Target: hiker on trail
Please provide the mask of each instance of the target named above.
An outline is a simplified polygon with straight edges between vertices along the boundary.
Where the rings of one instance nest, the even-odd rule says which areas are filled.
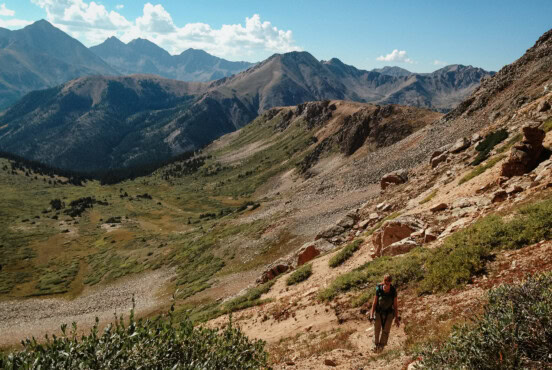
[[[370,313],[370,319],[375,320],[374,329],[374,352],[380,352],[387,343],[393,319],[395,320],[395,325],[399,328],[400,322],[397,294],[395,287],[391,283],[393,278],[389,275],[385,275],[384,278],[383,283],[377,285],[376,292]]]

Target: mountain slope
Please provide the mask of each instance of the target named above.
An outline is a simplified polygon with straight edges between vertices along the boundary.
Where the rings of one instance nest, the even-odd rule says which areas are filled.
[[[107,79],[103,77],[92,77],[69,83],[48,92],[38,92],[26,97],[0,117],[3,124],[0,130],[0,149],[56,166],[76,170],[89,170],[142,164],[146,161],[163,160],[186,151],[202,147],[222,135],[239,129],[271,107],[296,105],[309,101],[330,99],[349,100],[361,102],[400,103],[422,107],[448,106],[473,89],[481,77],[489,74],[480,69],[458,66],[442,69],[432,74],[397,77],[359,70],[336,59],[321,63],[306,51],[274,55],[263,62],[239,74],[208,83],[178,83],[151,76],[130,76],[123,79]],[[109,104],[103,104],[102,97],[109,92],[107,80],[114,86],[122,80],[127,81],[124,94],[141,96],[141,84],[150,79],[153,86],[168,85],[182,86],[186,96],[182,101],[182,93],[160,88],[158,97],[154,90],[150,91],[153,101],[166,101],[158,106],[147,104],[134,104],[135,98],[123,99],[108,99]],[[149,41],[137,40],[134,44],[161,58],[169,55]],[[73,109],[66,102],[75,95],[85,99]],[[86,147],[95,145],[94,139],[99,141],[94,152],[84,151],[82,143],[87,143]],[[105,132],[99,129],[105,125],[109,127]],[[83,84],[89,87],[75,91]],[[96,128],[87,132],[84,127]],[[117,40],[111,39],[110,43],[117,44]]]
[[[22,29],[14,31],[4,30],[0,33],[0,109],[4,108],[9,105],[28,92],[58,85],[69,80],[86,75],[117,75],[117,72],[78,41],[72,38],[46,21],[40,20]]]
[[[251,67],[255,63],[243,62],[233,62],[213,56],[201,50],[188,49],[178,55],[173,56],[163,49],[148,40],[137,39],[125,44],[113,36],[100,44],[89,49],[123,74],[134,74],[138,73],[155,74],[163,77],[185,81],[210,81],[233,75]]]

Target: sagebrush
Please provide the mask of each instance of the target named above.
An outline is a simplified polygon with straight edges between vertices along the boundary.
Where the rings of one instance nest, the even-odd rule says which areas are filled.
[[[88,335],[77,337],[76,323],[68,333],[66,325],[62,325],[62,336],[46,336],[45,343],[39,343],[35,338],[24,341],[22,350],[8,354],[0,354],[0,369],[261,369],[267,367],[268,358],[263,341],[249,339],[238,329],[229,324],[222,330],[195,327],[187,317],[179,323],[173,322],[172,307],[168,317],[161,317],[151,320],[135,320],[132,310],[127,324],[122,316],[118,318],[102,332],[99,331],[98,319]]]

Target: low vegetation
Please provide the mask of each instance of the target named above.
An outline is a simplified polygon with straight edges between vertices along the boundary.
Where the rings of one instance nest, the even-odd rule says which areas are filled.
[[[66,324],[61,326],[62,336],[46,336],[46,342],[40,343],[34,339],[23,341],[23,350],[7,354],[0,353],[0,368],[5,369],[149,369],[256,369],[267,367],[268,356],[264,349],[265,342],[248,339],[241,331],[230,324],[221,331],[211,329],[194,327],[189,318],[176,323],[173,319],[172,311],[167,317],[150,320],[135,320],[132,310],[127,324],[122,316],[103,331],[99,332],[98,319],[88,335],[78,337],[76,323],[68,333]]]
[[[503,285],[490,291],[488,295],[488,303],[482,316],[477,318],[471,323],[454,328],[448,340],[436,350],[432,347],[421,351],[420,355],[422,359],[421,367],[431,369],[453,368],[464,369],[532,369],[552,367],[552,341],[552,273],[546,273],[528,279],[519,285]]]
[[[437,188],[436,190],[435,188],[429,195],[419,202],[420,205],[428,202],[434,198],[438,192]]]
[[[292,273],[291,274],[286,281],[287,286],[297,284],[306,280],[312,275],[312,264],[306,264],[300,267]]]
[[[499,144],[503,141],[508,137],[508,133],[506,129],[501,129],[487,135],[475,148],[479,152],[477,156],[471,164],[472,165],[478,165],[484,161],[489,157],[489,154],[494,147]]]
[[[354,252],[358,250],[363,242],[363,239],[357,239],[344,247],[329,260],[329,266],[333,268],[338,267],[346,261],[353,256]]]
[[[328,288],[320,292],[319,297],[325,300],[332,299],[341,293],[356,289],[371,288],[381,281],[385,272],[393,276],[395,285],[400,288],[409,287],[415,288],[421,293],[433,293],[442,292],[461,287],[470,281],[474,275],[483,272],[487,262],[496,251],[518,249],[542,240],[552,239],[552,198],[537,203],[520,208],[511,220],[506,220],[497,215],[491,215],[481,219],[467,228],[457,232],[445,240],[443,246],[436,249],[417,248],[404,255],[393,258],[387,257],[378,258],[350,272],[337,277]],[[369,299],[371,295],[364,294],[354,300],[357,305]]]
[[[461,185],[467,182],[483,173],[489,169],[493,167],[500,161],[506,157],[506,155],[498,155],[491,158],[484,164],[479,165],[459,180],[458,185]]]

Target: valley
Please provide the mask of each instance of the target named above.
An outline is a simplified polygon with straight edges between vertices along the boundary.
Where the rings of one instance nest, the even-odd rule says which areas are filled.
[[[397,67],[364,72],[335,59],[319,61],[306,51],[277,54],[241,72],[213,81],[184,82],[151,75],[80,77],[48,89],[30,92],[0,115],[0,149],[9,153],[0,154],[0,365],[3,353],[19,349],[22,339],[58,333],[61,323],[78,322],[78,335],[105,328],[132,309],[137,318],[191,330],[234,330],[265,346],[267,365],[275,369],[400,369],[454,367],[509,366],[513,363],[549,366],[550,358],[536,355],[524,338],[515,338],[520,351],[508,352],[503,343],[520,317],[496,308],[521,304],[540,326],[552,306],[543,303],[541,317],[530,299],[520,303],[510,291],[536,291],[549,303],[549,285],[541,294],[537,288],[550,280],[552,241],[552,29],[515,61],[495,73],[454,64],[432,73],[416,74]],[[373,324],[367,318],[376,285],[389,272],[399,293],[401,327],[393,327],[387,348],[372,353]],[[481,334],[481,343],[492,343],[491,356],[462,359],[470,335],[477,336],[481,320],[490,312],[504,318],[493,327],[506,338],[501,342]],[[426,87],[439,85],[433,92],[423,95]],[[536,338],[548,335],[546,324]]]

